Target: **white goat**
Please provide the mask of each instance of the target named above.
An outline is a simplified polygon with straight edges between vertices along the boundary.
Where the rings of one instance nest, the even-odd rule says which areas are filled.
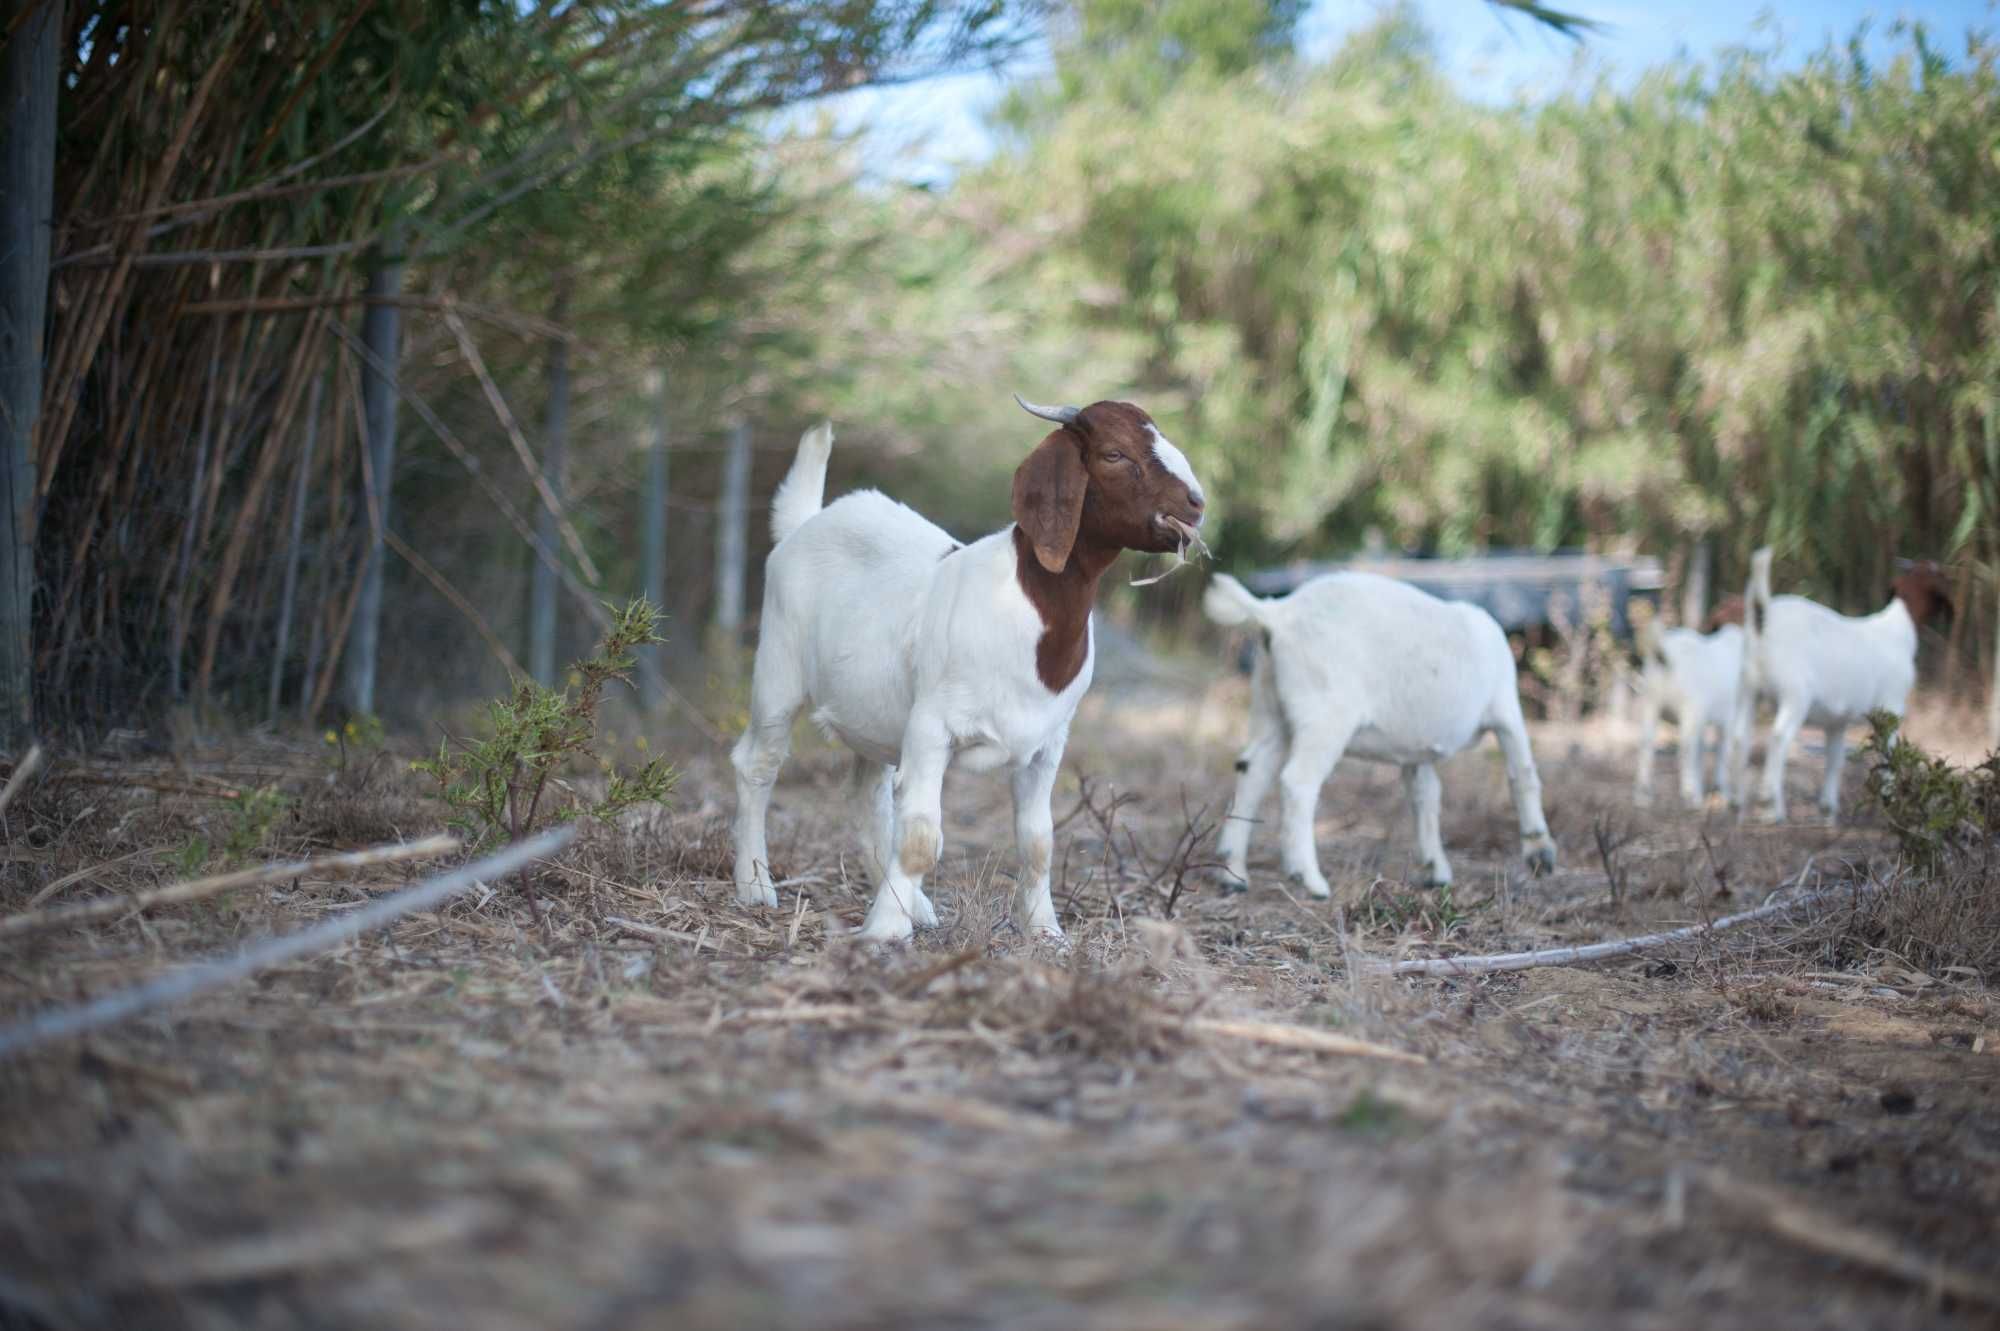
[[[1651,805],[1657,732],[1663,711],[1672,715],[1679,728],[1679,793],[1684,806],[1698,809],[1703,803],[1702,759],[1705,746],[1711,754],[1716,786],[1728,793],[1726,752],[1742,664],[1743,644],[1740,604],[1732,600],[1710,617],[1711,632],[1703,633],[1690,628],[1660,628],[1656,621],[1648,621],[1636,635],[1642,663],[1639,685],[1641,704],[1640,737],[1634,797],[1640,807]],[[1715,727],[1718,743],[1707,745],[1708,727]]]
[[[821,508],[832,431],[824,424],[806,432],[791,471],[776,495],[748,727],[731,754],[737,775],[735,883],[743,904],[776,905],[765,835],[766,812],[796,714],[810,704],[815,724],[854,751],[866,796],[860,834],[880,885],[860,934],[872,940],[900,940],[937,919],[921,884],[942,853],[942,778],[954,759],[971,770],[1011,769],[1020,869],[1013,919],[1024,932],[1062,936],[1049,893],[1054,830],[1049,802],[1071,719],[1092,675],[1091,609],[1099,579],[1124,549],[1165,552],[1179,549],[1200,522],[1205,499],[1185,458],[1138,407],[1106,400],[1084,408],[1022,406],[1058,425],[1016,470],[1013,487],[1014,525],[965,546],[919,514],[873,490],[854,493]]]
[[[1745,644],[1735,715],[1728,738],[1731,804],[1740,806],[1747,795],[1747,774],[1756,701],[1762,696],[1775,700],[1777,712],[1767,745],[1761,793],[1773,822],[1786,820],[1784,774],[1790,748],[1804,724],[1820,725],[1825,737],[1826,765],[1818,806],[1829,820],[1837,819],[1848,728],[1879,708],[1901,717],[1914,684],[1918,629],[1935,615],[1952,613],[1945,573],[1933,562],[1909,563],[1891,583],[1889,606],[1871,616],[1847,617],[1804,597],[1771,595],[1772,549],[1766,546],[1754,552],[1746,593]]]
[[[1518,698],[1514,658],[1499,624],[1481,608],[1440,600],[1406,583],[1352,571],[1315,578],[1282,599],[1259,599],[1228,575],[1216,575],[1204,597],[1204,611],[1218,625],[1254,624],[1263,631],[1253,675],[1249,739],[1236,764],[1240,779],[1218,846],[1233,876],[1246,882],[1249,832],[1274,777],[1281,787],[1282,868],[1316,898],[1330,895],[1314,845],[1314,816],[1320,789],[1343,753],[1400,766],[1416,823],[1417,852],[1429,885],[1452,881],[1439,830],[1441,787],[1435,764],[1493,732],[1503,752],[1528,868],[1539,875],[1553,869],[1557,853],[1541,807],[1541,790]]]

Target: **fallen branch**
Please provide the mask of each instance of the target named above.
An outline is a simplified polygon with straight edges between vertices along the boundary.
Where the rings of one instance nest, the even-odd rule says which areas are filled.
[[[1361,959],[1354,964],[1358,973],[1373,975],[1467,975],[1586,963],[1644,951],[1713,934],[1839,896],[1851,889],[1842,887],[1770,902],[1752,910],[1681,928],[1626,939],[1525,952],[1397,961]],[[1857,895],[1869,895],[1881,888],[1872,884],[1853,889]]]
[[[36,892],[27,903],[29,909],[41,906],[47,900],[79,882],[85,881],[107,870],[136,859],[161,853],[169,848],[161,846],[140,848],[108,861],[82,868],[54,880]]]
[[[413,912],[429,909],[486,879],[497,878],[567,845],[577,832],[574,826],[563,826],[333,919],[299,931],[259,943],[230,958],[209,962],[75,1007],[46,1012],[0,1031],[0,1059],[53,1040],[98,1028],[226,986],[274,965],[319,953]]]
[[[243,794],[240,789],[214,779],[196,776],[185,779],[174,779],[140,774],[108,773],[89,771],[62,771],[50,777],[52,782],[71,782],[127,788],[152,789],[163,793],[189,795],[201,798],[222,799],[237,799]]]
[[[1903,1247],[1893,1240],[1821,1214],[1781,1194],[1740,1182],[1716,1172],[1703,1172],[1703,1183],[1718,1199],[1764,1224],[1774,1233],[1807,1248],[1900,1279],[1932,1292],[2000,1308],[2000,1284],[1982,1275],[1949,1266]]]
[[[30,911],[0,919],[0,940],[27,936],[168,905],[176,905],[209,897],[235,888],[304,875],[416,859],[432,858],[453,852],[461,846],[457,837],[438,835],[421,840],[305,860],[278,863],[190,881],[127,896],[117,896],[38,911]]]
[[[1305,1027],[1277,1023],[1206,1018],[1194,1018],[1178,1024],[1187,1030],[1274,1046],[1336,1055],[1370,1057],[1421,1065],[1428,1061],[1421,1055],[1352,1037]]]
[[[16,764],[4,788],[0,788],[0,812],[4,812],[26,781],[40,766],[43,760],[43,752],[39,745],[33,745]]]

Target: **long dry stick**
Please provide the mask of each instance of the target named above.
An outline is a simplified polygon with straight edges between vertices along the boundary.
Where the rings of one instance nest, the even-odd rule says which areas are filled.
[[[497,878],[565,846],[576,834],[575,826],[564,826],[505,848],[495,854],[315,926],[257,944],[234,957],[208,963],[74,1007],[47,1012],[0,1031],[0,1059],[50,1041],[91,1030],[228,985],[275,965],[321,952],[413,912],[429,909],[486,879]]]
[[[26,912],[0,919],[0,940],[28,936],[78,924],[122,916],[127,913],[202,899],[231,889],[291,877],[414,859],[431,858],[457,850],[461,844],[456,837],[441,834],[422,840],[303,860],[273,864],[189,881],[133,895],[94,900],[46,910]]]
[[[1869,895],[1882,889],[1872,883],[1855,888],[1844,886],[1770,902],[1756,909],[1681,928],[1620,940],[1525,952],[1397,961],[1359,958],[1354,965],[1359,973],[1374,975],[1458,975],[1502,972],[1548,966],[1572,965],[1626,955],[1705,936],[1854,891],[1859,895]]]
[[[527,673],[491,626],[472,603],[450,583],[448,579],[418,552],[388,528],[383,533],[387,544],[468,620],[512,679],[525,678]]]
[[[1337,1055],[1370,1057],[1421,1065],[1428,1061],[1421,1055],[1352,1037],[1305,1027],[1258,1021],[1244,1021],[1213,1018],[1194,1018],[1177,1024],[1190,1031],[1275,1046]]]
[[[2000,1283],[1983,1275],[1948,1266],[1903,1247],[1891,1239],[1818,1213],[1779,1193],[1742,1183],[1716,1171],[1704,1171],[1700,1176],[1705,1186],[1721,1201],[1761,1222],[1776,1234],[1812,1250],[1901,1279],[1936,1293],[2000,1308]]]
[[[4,811],[30,776],[39,768],[43,760],[43,751],[39,745],[32,745],[27,752],[16,764],[4,788],[0,788],[0,813]]]

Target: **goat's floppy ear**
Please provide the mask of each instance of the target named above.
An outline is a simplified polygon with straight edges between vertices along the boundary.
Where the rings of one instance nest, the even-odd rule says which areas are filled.
[[[1074,432],[1067,428],[1051,432],[1016,469],[1012,490],[1012,511],[1015,521],[1028,538],[1041,565],[1050,573],[1060,572],[1066,564],[1078,532],[1088,479]]]

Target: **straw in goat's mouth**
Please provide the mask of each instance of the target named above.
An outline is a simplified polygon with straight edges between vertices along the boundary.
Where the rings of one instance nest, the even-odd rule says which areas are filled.
[[[1161,514],[1159,519],[1176,532],[1179,539],[1178,547],[1173,553],[1173,562],[1163,571],[1151,577],[1131,580],[1130,585],[1137,587],[1158,583],[1188,563],[1187,554],[1191,549],[1204,559],[1212,559],[1212,553],[1206,545],[1196,528],[1169,515]]]

